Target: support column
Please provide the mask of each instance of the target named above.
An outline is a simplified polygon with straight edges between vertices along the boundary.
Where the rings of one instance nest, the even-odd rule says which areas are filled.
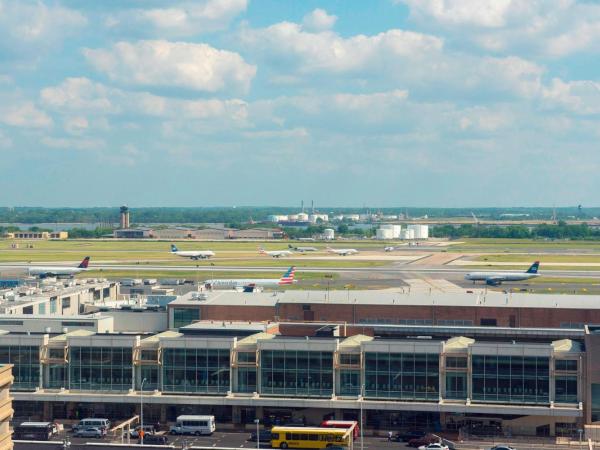
[[[232,423],[237,425],[241,423],[241,410],[240,406],[232,406]]]

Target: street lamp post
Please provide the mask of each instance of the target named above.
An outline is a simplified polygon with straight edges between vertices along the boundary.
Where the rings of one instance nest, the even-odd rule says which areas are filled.
[[[143,389],[144,383],[147,381],[145,377],[141,382],[140,391],[140,431],[138,432],[138,436],[141,436],[141,445],[144,445],[144,431],[143,424],[144,426],[143,419]]]
[[[360,406],[360,450],[364,450],[363,431],[363,412],[364,392],[364,384],[361,384]]]
[[[256,425],[256,430],[257,450],[260,448],[260,443],[259,426],[260,420],[257,418],[253,420]]]

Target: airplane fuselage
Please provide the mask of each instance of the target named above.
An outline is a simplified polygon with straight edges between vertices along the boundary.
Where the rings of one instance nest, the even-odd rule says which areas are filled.
[[[522,281],[537,277],[540,275],[536,273],[502,272],[473,272],[465,275],[465,280],[476,281],[485,281],[492,280],[497,282],[516,281]]]
[[[214,252],[210,251],[176,251],[171,253],[181,257],[185,257],[193,259],[208,259],[214,256]]]
[[[47,277],[58,276],[73,276],[88,269],[82,268],[70,267],[50,266],[46,267],[40,266],[33,266],[28,269],[29,274],[35,276],[43,276]]]

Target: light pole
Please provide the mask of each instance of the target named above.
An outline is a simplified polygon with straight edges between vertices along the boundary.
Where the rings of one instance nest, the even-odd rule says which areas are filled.
[[[365,383],[361,384],[360,407],[360,450],[364,450],[363,431],[363,412],[364,392],[364,384]]]
[[[255,417],[254,422],[256,425],[256,430],[257,450],[260,448],[260,444],[259,425],[260,421],[257,417],[256,419]]]
[[[140,431],[138,432],[138,436],[141,436],[141,445],[144,445],[144,438],[143,417],[143,388],[145,381],[146,383],[146,378],[144,378],[141,383],[140,390]]]

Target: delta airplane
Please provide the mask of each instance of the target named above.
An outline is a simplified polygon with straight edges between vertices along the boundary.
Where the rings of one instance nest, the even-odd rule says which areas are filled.
[[[288,244],[288,247],[292,250],[293,250],[300,252],[304,252],[317,251],[319,250],[315,247],[297,246],[296,247],[291,245],[292,244]]]
[[[519,281],[527,280],[533,278],[538,277],[539,261],[535,261],[526,272],[473,272],[465,275],[465,280],[478,281],[484,281],[488,285],[496,286],[501,284],[502,282]]]
[[[181,251],[173,244],[171,244],[171,253],[178,256],[190,258],[194,260],[204,259],[208,259],[216,255],[214,252],[209,250],[201,251]]]
[[[90,260],[90,256],[86,256],[81,262],[78,266],[74,267],[70,266],[30,266],[28,269],[29,275],[36,276],[40,278],[55,277],[72,277],[80,272],[88,270],[88,265]]]
[[[284,257],[293,255],[292,251],[286,250],[280,250],[268,251],[264,250],[261,246],[261,248],[259,248],[259,254],[263,255],[267,255],[276,258]]]
[[[271,279],[216,279],[206,280],[205,284],[213,288],[237,288],[241,287],[247,290],[257,287],[272,286],[290,285],[296,282],[295,275],[296,268],[292,266],[278,279],[275,278]]]
[[[327,247],[327,251],[338,255],[345,256],[354,254],[358,253],[358,250],[354,249],[337,249],[329,247]]]

